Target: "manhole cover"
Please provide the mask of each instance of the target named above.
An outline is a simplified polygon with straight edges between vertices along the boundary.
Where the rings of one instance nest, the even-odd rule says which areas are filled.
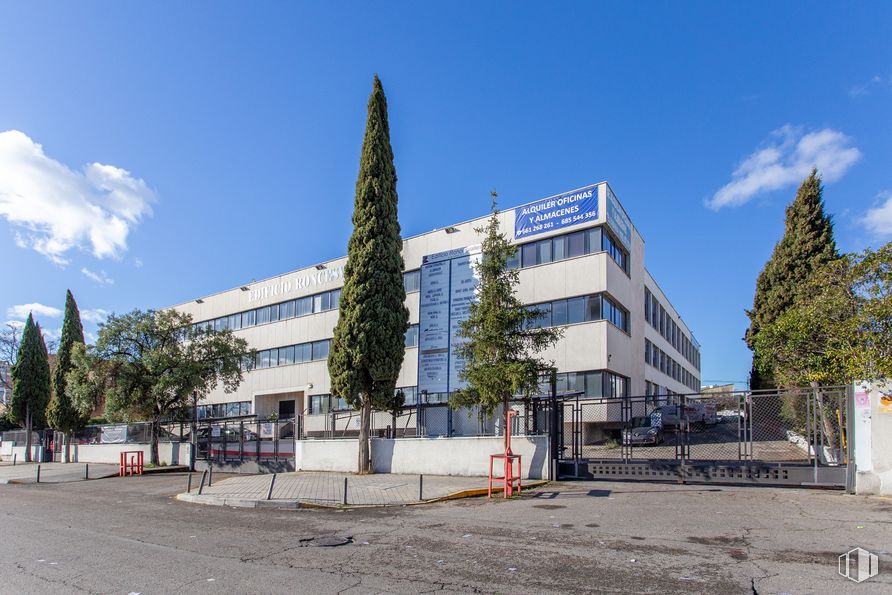
[[[319,537],[300,538],[300,546],[305,547],[331,547],[345,545],[353,542],[352,537],[334,536],[319,536]]]

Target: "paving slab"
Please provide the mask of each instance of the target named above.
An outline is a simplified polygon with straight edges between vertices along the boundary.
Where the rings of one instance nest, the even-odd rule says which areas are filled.
[[[40,464],[40,483],[59,483],[85,480],[85,463],[68,463],[46,462]],[[37,483],[37,463],[18,463],[14,465],[10,464],[0,466],[0,484],[15,483]],[[118,475],[118,465],[95,463],[89,463],[89,479],[99,479]]]
[[[176,499],[196,503],[240,507],[289,506],[296,507],[302,504],[322,506],[380,506],[409,505],[469,494],[478,494],[488,488],[488,478],[448,476],[379,474],[363,475],[317,472],[276,473],[271,497],[267,498],[273,474],[237,476],[214,482],[211,487],[205,486],[198,495],[198,481],[193,482],[193,491],[179,494]],[[344,495],[346,479],[346,501]]]

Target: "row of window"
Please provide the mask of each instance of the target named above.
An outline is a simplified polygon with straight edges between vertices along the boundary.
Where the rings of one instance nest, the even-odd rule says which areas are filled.
[[[625,272],[629,273],[629,261],[628,252],[618,244],[608,232],[600,227],[595,227],[584,230],[524,244],[519,245],[515,254],[508,262],[508,268],[524,268],[539,265],[602,251],[606,251]]]
[[[645,318],[652,327],[664,338],[684,357],[693,365],[696,370],[700,371],[700,355],[699,348],[682,330],[674,321],[656,297],[649,289],[645,288]]]
[[[353,409],[347,403],[346,399],[327,394],[309,396],[307,413],[312,414],[321,414],[328,413],[332,411],[348,411]],[[402,392],[404,396],[404,406],[413,406],[417,404],[417,387],[413,386],[409,387],[400,387],[395,390],[395,394]]]
[[[646,339],[645,344],[645,362],[681,383],[695,392],[700,390],[700,382],[698,378],[684,367],[650,341]]]
[[[609,371],[589,371],[585,372],[574,372],[558,373],[556,380],[558,394],[571,392],[583,391],[585,398],[617,398],[629,396],[629,379]],[[540,395],[551,395],[550,380],[544,375],[539,386]]]
[[[248,369],[260,369],[327,359],[332,339],[326,339],[320,341],[310,342],[278,348],[269,349],[257,352],[253,364]]]
[[[252,365],[245,366],[247,370],[256,369],[262,369],[286,365],[302,363],[326,359],[330,351],[331,339],[304,343],[283,347],[269,349],[257,352]],[[411,325],[405,334],[405,341],[406,347],[417,347],[418,337],[418,325]]]
[[[660,385],[647,381],[646,384],[646,396],[656,396],[667,397],[659,400],[669,403],[674,403],[678,401],[674,398],[682,395],[682,393],[678,393]],[[653,402],[657,402],[656,398]]]
[[[192,326],[197,330],[206,328],[219,331],[226,329],[236,330],[313,314],[338,309],[341,295],[341,288],[332,290],[263,307],[249,310],[210,320],[196,323]],[[418,270],[405,272],[403,276],[405,291],[409,293],[419,290],[420,275]]]
[[[232,417],[246,416],[251,415],[251,401],[243,401],[241,402],[233,402],[216,404],[202,405],[197,407],[197,419]]]
[[[543,314],[531,325],[535,328],[558,326],[600,320],[608,320],[625,332],[629,333],[629,313],[611,298],[604,294],[589,295],[552,301],[528,306],[529,309],[538,309]]]

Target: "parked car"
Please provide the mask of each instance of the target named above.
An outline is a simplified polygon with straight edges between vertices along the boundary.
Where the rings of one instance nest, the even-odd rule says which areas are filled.
[[[632,417],[632,427],[628,429],[623,430],[623,439],[626,444],[649,444],[656,445],[662,443],[664,439],[662,422],[659,415]]]

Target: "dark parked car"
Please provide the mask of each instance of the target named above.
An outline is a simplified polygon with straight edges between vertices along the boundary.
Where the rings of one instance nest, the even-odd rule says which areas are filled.
[[[623,431],[623,439],[626,444],[647,444],[656,445],[664,442],[663,428],[659,421],[655,424],[651,416],[643,416],[632,418],[632,427]]]

